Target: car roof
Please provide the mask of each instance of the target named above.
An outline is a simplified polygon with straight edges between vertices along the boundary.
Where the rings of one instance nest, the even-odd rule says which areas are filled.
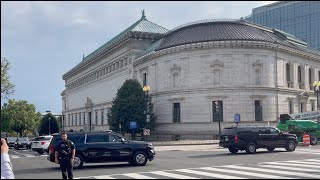
[[[74,135],[89,134],[118,134],[118,133],[111,131],[99,131],[87,132],[83,131],[83,132],[78,131],[76,132],[64,132],[68,135]],[[62,134],[60,133],[56,133],[52,134],[52,136],[58,136]]]
[[[236,127],[232,126],[230,127],[226,127],[223,129],[241,129],[256,128],[276,128],[273,126],[269,126],[265,125],[267,126],[258,125],[256,126],[240,126]]]

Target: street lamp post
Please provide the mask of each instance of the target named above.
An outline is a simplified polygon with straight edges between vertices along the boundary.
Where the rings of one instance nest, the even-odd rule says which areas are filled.
[[[149,118],[148,117],[149,114],[148,109],[148,93],[150,90],[151,89],[150,86],[146,85],[143,87],[143,90],[145,93],[146,109],[146,129],[148,129]],[[145,135],[145,139],[147,140],[147,135]]]
[[[319,100],[320,86],[320,81],[316,82],[318,81],[314,81],[313,85],[314,89],[315,94],[316,92],[317,98],[317,109],[319,112],[320,108]],[[318,118],[318,123],[320,123],[320,118]]]

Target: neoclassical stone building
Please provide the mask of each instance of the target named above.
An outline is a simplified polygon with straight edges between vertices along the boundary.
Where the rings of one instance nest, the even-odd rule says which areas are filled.
[[[107,112],[118,89],[126,79],[135,78],[143,85],[148,85],[152,88],[150,92],[158,119],[156,133],[159,138],[170,139],[174,136],[178,136],[182,139],[212,138],[219,132],[218,121],[222,121],[220,126],[233,125],[234,115],[237,113],[241,115],[241,124],[265,124],[270,123],[274,124],[281,113],[294,113],[315,110],[316,106],[316,98],[312,89],[312,82],[320,80],[320,52],[307,49],[305,43],[286,33],[275,29],[271,29],[241,20],[210,20],[194,22],[169,30],[149,21],[143,14],[141,19],[86,57],[80,63],[63,75],[66,89],[62,93],[64,124],[64,129],[95,131],[108,129]]]

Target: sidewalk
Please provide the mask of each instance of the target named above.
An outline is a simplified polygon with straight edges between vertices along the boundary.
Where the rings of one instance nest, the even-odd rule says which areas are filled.
[[[155,146],[168,146],[185,145],[207,145],[218,144],[219,142],[219,140],[179,140],[177,141],[149,141]]]

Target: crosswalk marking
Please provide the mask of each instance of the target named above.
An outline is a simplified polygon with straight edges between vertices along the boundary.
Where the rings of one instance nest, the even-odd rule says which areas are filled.
[[[96,176],[93,178],[100,179],[116,179],[112,177],[107,175],[103,175],[101,176]]]
[[[11,158],[21,158],[19,156],[15,155],[10,155]]]
[[[240,174],[250,176],[252,176],[264,178],[268,178],[283,179],[288,179],[288,177],[277,176],[265,174],[258,173],[254,173],[245,171],[231,170],[223,169],[219,169],[210,167],[206,167],[204,168],[200,168],[203,169],[213,171],[223,172],[230,173]]]
[[[320,170],[318,169],[311,169],[307,168],[309,169],[304,169],[300,167],[300,168],[291,167],[285,166],[269,165],[267,165],[261,164],[263,165],[258,165],[262,167],[273,168],[277,169],[292,170],[296,171],[311,172],[319,172]]]
[[[320,162],[308,162],[294,161],[287,161],[290,162],[301,164],[305,164],[318,165],[320,166]]]
[[[80,179],[88,178],[103,179],[116,179],[118,175],[124,176],[129,178],[140,179],[155,179],[159,178],[157,176],[161,176],[167,179],[169,178],[180,179],[195,179],[204,178],[198,176],[204,176],[212,178],[231,179],[263,178],[276,179],[286,179],[303,177],[306,178],[316,178],[320,179],[320,168],[319,164],[320,160],[319,158],[317,159],[294,160],[288,161],[266,162],[255,164],[242,165],[244,164],[228,165],[207,167],[191,168],[186,169],[166,170],[161,171],[141,172],[133,173],[117,174],[96,176],[82,177]],[[152,175],[158,175],[153,178]]]
[[[31,155],[26,155],[26,157],[35,157],[37,156]]]
[[[237,169],[249,170],[256,171],[273,173],[280,174],[288,175],[289,172],[291,176],[292,175],[299,176],[303,177],[314,178],[319,178],[319,175],[306,174],[306,173],[293,172],[289,171],[291,172],[285,171],[273,170],[262,168],[250,167],[236,166],[232,165],[229,165],[225,166],[225,167]]]
[[[169,177],[177,179],[199,179],[199,178],[188,176],[176,174],[162,171],[152,171],[154,172],[149,172],[147,173],[152,173],[158,175]]]
[[[122,175],[137,179],[155,179],[155,178],[143,175],[136,173],[126,173],[128,174],[124,174]]]
[[[218,178],[231,179],[246,179],[244,178],[234,176],[226,175],[221,174],[211,173],[199,171],[188,169],[178,169],[180,170],[176,170],[176,171],[188,173],[200,175],[212,177]]]
[[[273,164],[280,165],[291,166],[304,167],[313,168],[318,167],[316,165],[312,165],[300,164],[292,163],[278,162],[266,162],[266,164]]]

